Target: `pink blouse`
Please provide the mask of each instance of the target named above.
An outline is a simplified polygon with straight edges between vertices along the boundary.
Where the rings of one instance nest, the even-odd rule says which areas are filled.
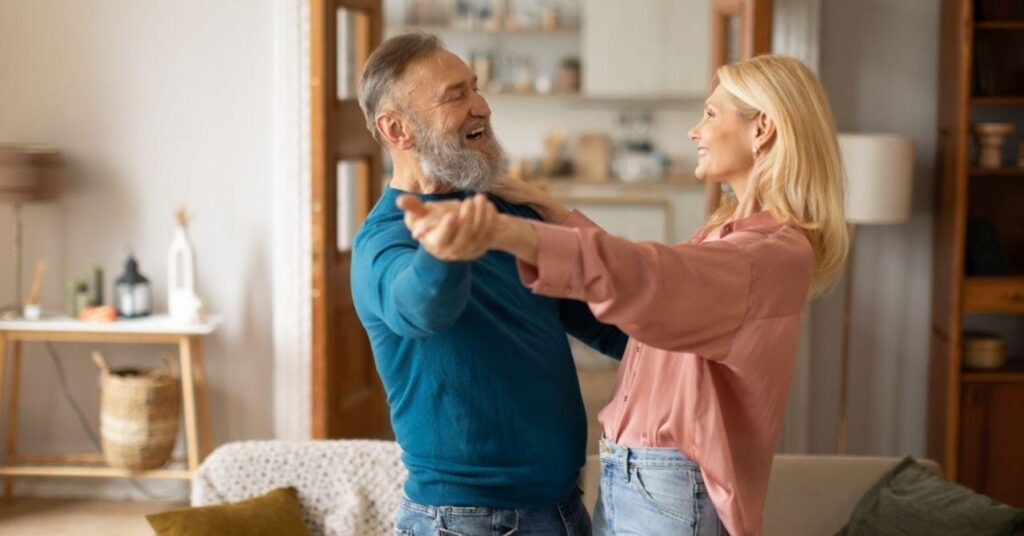
[[[810,243],[801,230],[779,223],[766,211],[725,225],[717,239],[700,232],[688,242],[671,246],[647,242],[635,243],[609,235],[577,212],[561,226],[533,222],[539,238],[538,265],[518,263],[523,283],[539,294],[585,300],[598,319],[618,326],[631,337],[618,374],[611,400],[598,416],[607,437],[627,447],[674,447],[700,465],[709,494],[727,530],[734,535],[759,535],[771,466],[789,392],[804,309],[811,284],[814,259]]]

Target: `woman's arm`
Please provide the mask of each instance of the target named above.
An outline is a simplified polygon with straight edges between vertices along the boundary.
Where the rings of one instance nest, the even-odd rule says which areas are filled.
[[[731,345],[732,337],[746,315],[752,267],[748,255],[734,244],[724,241],[701,245],[685,244],[670,246],[648,242],[634,243],[591,228],[567,228],[501,216],[492,246],[518,257],[521,280],[537,294],[586,301],[599,321],[619,326],[625,333],[643,343],[668,350],[690,352],[714,359],[724,358]]]
[[[537,265],[538,240],[536,232],[530,220],[502,214],[498,218],[497,227],[492,244],[493,248],[509,253],[521,260],[530,264]]]
[[[566,221],[572,211],[554,199],[544,190],[523,180],[506,178],[495,186],[490,192],[510,203],[528,206],[538,213],[545,222],[560,224]]]

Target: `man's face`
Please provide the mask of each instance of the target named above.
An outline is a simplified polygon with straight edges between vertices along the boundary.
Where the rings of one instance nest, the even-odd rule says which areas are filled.
[[[502,178],[507,170],[507,159],[492,130],[489,119],[491,112],[485,100],[478,92],[475,76],[462,60],[446,50],[441,50],[410,65],[397,92],[396,104],[401,108],[404,119],[409,122],[413,132],[422,170],[428,177],[461,190],[485,191]]]

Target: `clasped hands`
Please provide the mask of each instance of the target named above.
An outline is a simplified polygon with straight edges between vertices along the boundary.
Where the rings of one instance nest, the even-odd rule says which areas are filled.
[[[397,206],[405,212],[404,222],[414,238],[421,243],[425,250],[437,259],[448,261],[466,261],[478,258],[494,247],[499,228],[499,221],[503,216],[499,215],[495,207],[483,193],[461,201],[444,201],[425,203],[414,195],[404,195],[398,198]]]

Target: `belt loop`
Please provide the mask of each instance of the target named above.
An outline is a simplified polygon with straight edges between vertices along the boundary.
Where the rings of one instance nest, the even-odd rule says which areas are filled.
[[[629,482],[631,477],[630,456],[630,449],[626,446],[621,447],[623,458],[623,466],[625,474],[624,476],[625,482]]]

